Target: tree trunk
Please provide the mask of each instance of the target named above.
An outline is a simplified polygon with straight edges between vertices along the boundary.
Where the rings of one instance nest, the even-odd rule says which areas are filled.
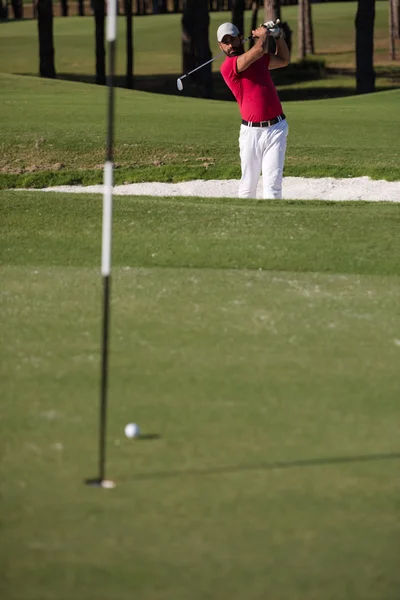
[[[239,30],[240,34],[244,34],[244,20],[245,0],[233,0],[232,7],[232,22]]]
[[[14,18],[17,19],[22,19],[23,17],[23,4],[22,0],[11,0],[11,5],[13,10]]]
[[[8,19],[8,7],[7,0],[0,0],[0,18],[3,19]]]
[[[276,21],[277,19],[281,19],[281,11],[280,0],[264,0],[264,22],[271,21],[271,20]]]
[[[191,0],[186,0],[181,21],[182,27],[182,72],[186,73],[194,69],[196,65],[195,49],[194,44],[194,40],[192,35],[192,31],[194,27],[193,22],[193,17],[189,13],[187,4]]]
[[[53,27],[53,21],[52,0],[38,0],[37,5],[38,24],[39,46],[39,54],[40,60],[39,71],[41,77],[52,78],[56,78],[56,73],[54,63]]]
[[[299,59],[302,60],[305,58],[306,52],[305,23],[305,0],[298,0],[298,51]]]
[[[315,53],[312,15],[311,0],[304,0],[304,23],[305,35],[304,33],[305,39],[305,50],[306,54],[313,54]]]
[[[68,16],[68,0],[61,0],[61,16],[66,17]]]
[[[96,65],[96,74],[95,83],[101,85],[105,85],[106,81],[105,56],[105,5],[104,0],[92,0],[95,23],[95,43]]]
[[[182,56],[183,74],[212,59],[209,41],[209,23],[208,0],[185,0],[182,19]],[[197,84],[201,96],[208,98],[213,97],[213,88],[211,64],[204,67],[191,76]]]
[[[146,10],[145,1],[143,0],[137,0],[137,10],[136,14],[139,15],[144,15],[146,14]]]
[[[375,92],[375,73],[373,64],[374,42],[373,38],[374,32],[375,6],[375,0],[358,0],[358,8],[355,22],[356,34],[356,88],[358,94]]]
[[[395,0],[395,24],[396,38],[400,39],[400,0]]]
[[[126,17],[126,80],[125,84],[128,89],[133,89],[133,38],[132,15],[132,0],[124,0],[124,10]]]
[[[389,57],[392,61],[396,59],[396,46],[395,42],[396,36],[396,22],[395,13],[396,11],[395,0],[389,0]]]
[[[83,16],[85,15],[84,6],[84,0],[78,0],[78,12],[79,16]]]
[[[258,22],[258,10],[259,0],[253,0],[251,6],[252,13],[251,22],[251,30],[248,35],[251,35],[251,31],[255,30],[257,28]],[[250,40],[250,48],[254,46],[255,41],[252,37]]]

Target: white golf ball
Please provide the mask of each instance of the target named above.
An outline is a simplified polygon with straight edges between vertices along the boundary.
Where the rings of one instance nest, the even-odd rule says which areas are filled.
[[[140,430],[139,426],[135,423],[130,423],[125,426],[125,433],[126,437],[130,438],[134,438],[139,436],[140,434]]]

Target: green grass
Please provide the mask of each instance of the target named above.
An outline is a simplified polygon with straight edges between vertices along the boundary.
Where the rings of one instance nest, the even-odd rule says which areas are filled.
[[[116,266],[254,269],[374,274],[391,275],[399,274],[400,238],[394,234],[400,225],[400,206],[388,203],[371,205],[363,203],[257,201],[165,198],[138,198],[134,200],[120,196],[115,198],[116,221],[114,225],[115,246],[113,252],[113,261]],[[55,194],[33,192],[4,191],[2,208],[4,233],[1,248],[4,263],[13,265],[92,267],[98,262],[102,203],[99,195]],[[82,229],[82,239],[76,247],[74,241],[77,229]],[[33,231],[35,236],[32,248]]]
[[[292,65],[285,69],[275,71],[272,75],[283,101],[318,99],[354,95],[356,90],[355,71],[355,33],[354,22],[357,6],[357,2],[313,4],[313,18],[315,37],[315,56],[307,58],[306,64],[299,66],[297,50],[297,7],[283,7],[282,16],[289,24],[293,32],[292,55]],[[182,74],[181,41],[181,15],[169,15],[135,17],[133,21],[135,46],[134,57],[135,88],[142,91],[177,94],[176,78]],[[94,83],[95,68],[94,47],[94,19],[90,15],[85,18],[73,16],[66,18],[56,18],[54,22],[55,59],[58,78]],[[38,72],[38,46],[36,21],[0,23],[0,72],[37,76]],[[376,78],[376,91],[383,91],[400,87],[400,72],[399,61],[390,61],[387,34],[387,2],[377,2],[374,39]],[[118,21],[118,36],[116,70],[116,84],[125,87],[125,17],[121,16]],[[214,88],[214,98],[222,100],[234,100],[219,73],[221,59],[212,63]],[[209,40],[214,57],[220,52],[217,45],[215,33],[219,24],[230,18],[230,11],[210,14]],[[198,96],[199,92],[194,79],[186,78],[184,96]],[[250,11],[245,11],[245,31],[249,34],[251,16]],[[320,66],[317,73],[311,67],[316,61]],[[259,10],[260,21],[264,11]]]
[[[135,73],[139,75],[148,75],[172,73],[181,74],[181,14],[134,17],[135,61]],[[329,67],[355,67],[355,34],[354,23],[357,7],[357,2],[313,4],[312,8],[316,54],[327,61]],[[56,66],[59,73],[94,74],[94,18],[90,16],[84,18],[72,16],[67,18],[55,18],[54,23],[54,31]],[[0,72],[38,74],[37,44],[37,21],[27,21],[0,24]],[[374,39],[376,64],[390,64],[388,57],[389,52],[387,36],[387,2],[377,2]],[[216,31],[220,23],[230,19],[230,12],[210,13],[209,39],[212,52],[215,56],[219,51],[216,39]],[[121,16],[118,20],[118,32],[119,38],[117,60],[117,72],[121,74],[125,73],[125,17]],[[293,32],[293,60],[297,60],[297,6],[286,7],[282,8],[282,18],[288,22]],[[251,11],[245,11],[245,26],[246,34],[250,31]],[[218,71],[219,66],[218,61],[213,66],[214,71]],[[263,11],[259,9],[259,19],[261,23]]]
[[[3,600],[87,599],[120,600],[136,597],[146,600],[200,599],[395,600],[398,596],[399,478],[398,409],[400,340],[399,206],[381,203],[261,202],[232,200],[116,198],[114,203],[112,301],[108,441],[108,473],[119,485],[111,492],[84,487],[83,478],[96,475],[101,309],[100,247],[102,197],[4,191],[0,193],[3,230],[1,241],[2,384],[1,423],[2,547],[7,549],[0,580]],[[131,441],[124,438],[123,427],[129,421],[137,421],[145,434],[157,434],[159,439]]]
[[[107,474],[118,482],[113,492],[84,487],[83,479],[97,475],[101,315],[101,196],[0,191],[1,230],[0,253],[2,336],[0,371],[2,383],[0,468],[2,508],[0,535],[3,551],[0,597],[5,600],[131,600],[243,600],[397,600],[400,581],[397,562],[399,532],[398,421],[400,334],[399,205],[382,203],[274,202],[188,198],[114,198]],[[104,155],[106,96],[103,87],[2,74],[0,78],[0,187],[101,182]],[[115,182],[238,177],[238,113],[236,104],[134,92],[117,90]],[[400,180],[397,132],[399,90],[366,96],[283,104],[291,125],[285,175],[368,176]],[[142,40],[137,56],[137,73],[179,73],[179,17],[135,19],[135,35]],[[324,42],[324,59],[350,68],[355,3],[315,5],[317,48]],[[93,18],[55,20],[58,69],[71,75],[92,73]],[[36,73],[35,23],[0,23],[0,71]],[[135,421],[151,439],[129,441],[122,435],[125,423]],[[387,26],[382,3],[377,3],[378,32]],[[329,34],[341,30],[340,45]],[[302,82],[297,89],[304,92],[313,82]],[[160,27],[155,47],[152,29]],[[212,16],[215,27],[225,14]],[[296,9],[284,8],[284,19]]]
[[[107,97],[104,88],[82,84],[0,74],[0,99],[2,110],[2,136],[0,140],[0,187],[42,187],[48,185],[74,183],[101,183],[104,157],[106,101]],[[240,177],[238,146],[239,115],[236,104],[179,97],[168,97],[119,89],[116,94],[115,182],[120,183],[138,181],[171,181]],[[396,123],[400,90],[376,94],[309,102],[294,102],[283,104],[290,126],[285,175],[349,177],[367,175],[377,179],[398,180],[400,176]]]
[[[317,59],[325,61],[329,69],[341,69],[340,77],[311,80],[295,65],[292,72],[285,69],[274,74],[290,125],[285,175],[317,177],[324,176],[340,177],[369,176],[376,179],[400,180],[399,155],[395,126],[400,91],[396,90],[365,97],[349,95],[354,93],[354,72],[350,79],[342,73],[354,69],[354,18],[356,3],[313,4]],[[70,81],[53,81],[11,74],[37,75],[37,29],[35,21],[0,23],[0,103],[2,119],[2,135],[0,139],[0,189],[15,187],[41,187],[60,184],[90,184],[102,182],[107,97],[104,88]],[[208,101],[175,95],[171,96],[118,89],[116,97],[115,183],[238,178],[240,171],[237,142],[239,121],[238,109],[235,102]],[[176,95],[176,76],[181,75],[180,37],[180,14],[135,18],[135,70],[138,85],[152,88],[165,80],[167,93],[173,87]],[[93,44],[93,17],[55,19],[55,34],[57,70],[61,78],[93,80],[94,67]],[[387,73],[391,83],[378,77],[378,89],[397,85],[398,69],[395,64],[388,66],[379,51],[387,35],[386,3],[378,1],[375,33],[376,63],[378,75]],[[118,47],[117,73],[122,77],[125,67],[124,29],[125,20],[121,16],[119,23],[121,35]],[[214,54],[218,50],[212,33],[228,13],[211,13],[210,38]],[[295,33],[297,7],[283,7],[283,18],[291,22]],[[303,102],[317,93],[323,100]],[[223,86],[220,76],[215,72],[217,84]],[[220,62],[216,61],[212,66],[217,72]],[[342,97],[326,99],[329,95]]]

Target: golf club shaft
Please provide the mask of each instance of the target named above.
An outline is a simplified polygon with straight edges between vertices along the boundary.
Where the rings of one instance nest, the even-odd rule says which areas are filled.
[[[191,71],[181,76],[180,79],[182,79],[188,76],[198,70],[217,59],[217,58],[221,57],[224,52],[222,52],[216,56],[208,61],[199,66]]]
[[[186,77],[210,63],[221,57],[221,56],[226,53],[222,52],[213,58],[207,61],[201,65],[187,73],[181,76],[179,79],[182,79]],[[250,36],[243,40],[243,44],[244,43],[253,37],[254,36]]]

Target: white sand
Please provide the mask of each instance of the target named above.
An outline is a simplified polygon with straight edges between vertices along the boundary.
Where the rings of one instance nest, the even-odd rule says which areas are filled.
[[[283,198],[288,199],[301,199],[310,200],[314,199],[327,200],[355,200],[400,202],[400,181],[392,182],[372,180],[368,177],[363,177],[343,179],[327,178],[319,178],[285,177],[283,181]],[[237,197],[238,180],[196,180],[179,183],[138,183],[114,186],[114,194],[120,195],[181,196],[211,197]],[[93,186],[60,186],[42,189],[45,191],[52,191],[82,193],[103,193],[103,185],[95,185]],[[257,198],[262,198],[261,179],[257,192]]]

